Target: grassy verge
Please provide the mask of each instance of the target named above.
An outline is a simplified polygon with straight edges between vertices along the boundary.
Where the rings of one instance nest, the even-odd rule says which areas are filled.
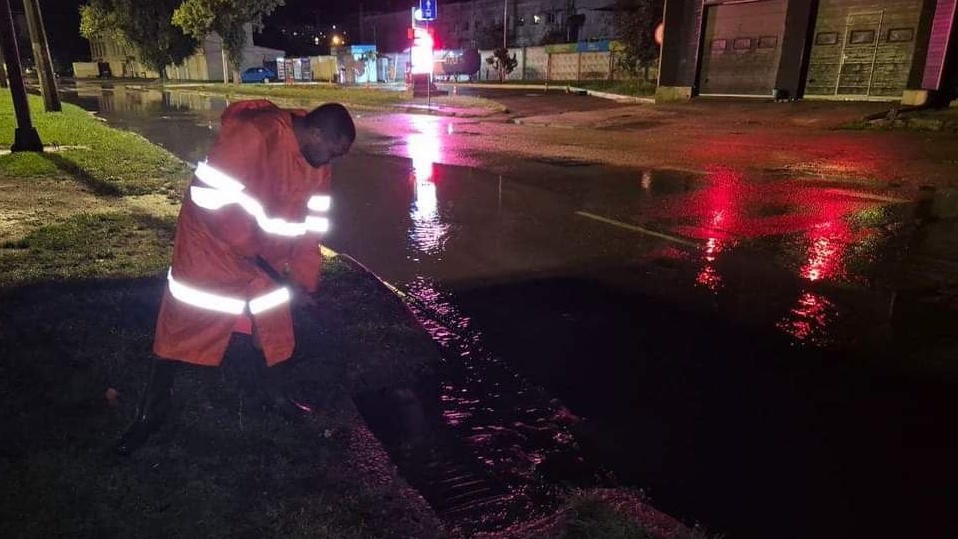
[[[135,134],[110,128],[87,112],[71,104],[64,104],[61,113],[43,113],[42,99],[31,95],[30,102],[33,120],[43,142],[49,146],[60,146],[62,151],[42,153],[20,153],[0,157],[0,178],[13,178],[55,177],[79,182],[97,194],[114,195],[172,194],[178,192],[184,178],[188,176],[188,167],[164,150]],[[4,90],[0,95],[0,146],[9,148],[13,141],[14,115],[10,93]]]
[[[346,87],[322,84],[318,85],[212,84],[182,86],[168,85],[166,89],[188,91],[221,95],[229,97],[260,97],[290,100],[313,106],[328,102],[340,102],[356,108],[389,109],[402,107],[403,105],[425,103],[424,99],[413,99],[411,92],[389,90],[372,87]],[[492,112],[502,112],[506,108],[493,100],[463,96],[441,96],[433,99],[434,103],[447,107],[480,109]]]
[[[64,103],[62,113],[43,113],[40,97],[30,97],[35,126],[45,143],[62,145],[47,152],[0,155],[0,288],[47,280],[99,277],[134,277],[158,272],[168,261],[174,220],[178,207],[179,194],[190,173],[186,165],[161,148],[134,134],[113,129],[78,107]],[[0,93],[0,145],[11,145],[14,129],[14,115],[9,93]]]
[[[637,79],[633,80],[617,80],[613,81],[603,80],[586,80],[548,81],[548,86],[563,87],[568,86],[585,89],[638,97],[655,95],[656,83]],[[479,84],[534,85],[545,85],[547,81],[538,81],[532,80],[528,81],[514,80],[500,82],[492,80],[490,81],[480,81]]]
[[[658,539],[664,537],[671,539],[709,539],[714,537],[701,530],[686,527],[659,513],[651,512],[642,500],[641,496],[627,491],[599,491],[583,492],[570,496],[566,508],[567,515],[566,528],[560,535],[561,539]]]
[[[691,528],[651,507],[642,493],[632,489],[618,488],[596,488],[592,489],[574,489],[567,494],[564,502],[555,513],[538,519],[519,523],[505,531],[480,533],[476,535],[476,539],[721,539],[718,535],[710,534],[699,528]]]
[[[630,96],[650,96],[655,94],[656,86],[654,83],[640,80],[623,80],[619,81],[581,81],[568,84],[579,88]]]
[[[905,112],[892,119],[884,118],[872,120],[855,120],[841,124],[839,128],[849,130],[864,130],[868,129],[883,130],[905,130],[923,132],[933,131],[958,132],[958,107],[948,107],[950,108],[921,110]]]
[[[0,337],[7,358],[0,367],[0,403],[5,411],[0,433],[4,443],[0,449],[0,537],[397,537],[435,537],[440,527],[423,502],[406,488],[354,409],[350,396],[379,384],[401,384],[420,375],[435,354],[432,344],[410,324],[395,301],[364,276],[332,260],[317,308],[302,308],[297,314],[298,353],[289,364],[288,379],[299,397],[317,406],[316,420],[293,426],[260,406],[249,371],[257,356],[238,343],[232,343],[221,369],[183,367],[177,377],[172,419],[141,452],[123,460],[109,455],[110,444],[129,421],[147,373],[153,323],[164,283],[162,277],[51,282],[1,292]],[[115,401],[104,397],[111,387],[120,394]]]

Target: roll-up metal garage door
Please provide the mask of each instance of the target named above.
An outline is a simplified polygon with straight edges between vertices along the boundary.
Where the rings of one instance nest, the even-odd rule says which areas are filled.
[[[780,60],[785,26],[786,0],[763,0],[761,1],[714,4],[706,6],[706,20],[699,80],[700,95],[754,95],[771,96],[774,88]]]

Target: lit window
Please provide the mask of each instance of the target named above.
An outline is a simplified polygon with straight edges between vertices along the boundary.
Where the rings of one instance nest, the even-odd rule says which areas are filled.
[[[518,18],[518,23],[517,21],[518,26],[523,26],[525,23],[525,17],[523,16]]]
[[[534,15],[533,18],[533,24],[537,25],[541,23],[542,21],[542,17],[539,15]]]

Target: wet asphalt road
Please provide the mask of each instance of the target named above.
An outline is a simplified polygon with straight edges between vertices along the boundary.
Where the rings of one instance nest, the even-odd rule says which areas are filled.
[[[623,483],[646,489],[660,508],[733,537],[949,537],[958,532],[950,507],[958,484],[953,458],[958,445],[953,425],[958,403],[953,370],[942,369],[939,344],[953,334],[953,309],[902,293],[907,253],[923,252],[930,240],[954,231],[920,224],[917,202],[837,183],[719,168],[703,174],[670,170],[617,168],[583,161],[546,158],[519,166],[520,174],[505,177],[483,170],[482,162],[449,144],[459,126],[441,118],[411,117],[385,157],[357,151],[336,165],[335,212],[328,244],[349,253],[459,326],[476,330],[484,346],[517,373],[561,399],[576,414],[588,418],[578,439],[582,452]],[[138,131],[186,159],[199,160],[209,144],[222,101],[180,96],[89,95],[85,106],[98,109],[113,124]],[[537,462],[543,474],[562,481],[566,470],[545,460]],[[472,161],[477,167],[452,167],[435,163]]]

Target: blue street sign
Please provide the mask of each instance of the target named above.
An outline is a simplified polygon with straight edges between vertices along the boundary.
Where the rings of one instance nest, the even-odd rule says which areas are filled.
[[[436,20],[437,16],[437,5],[436,0],[420,0],[421,20],[426,21],[432,21]]]

